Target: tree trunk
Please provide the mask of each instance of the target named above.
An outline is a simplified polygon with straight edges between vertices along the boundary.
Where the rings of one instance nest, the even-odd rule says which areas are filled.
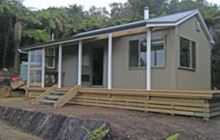
[[[6,68],[6,60],[7,56],[8,42],[8,34],[3,35],[5,36],[4,43],[4,47],[3,58],[3,62],[2,65],[3,63],[3,68]]]
[[[8,48],[9,44],[8,45],[9,41],[8,43],[9,39],[11,24],[11,20],[9,20],[9,22],[8,27],[4,26],[4,46],[3,57],[3,61],[2,65],[3,63],[3,68],[6,68],[6,61]]]
[[[17,16],[14,30],[14,46],[15,50],[14,61],[14,69],[17,74],[19,72],[20,60],[20,53],[18,51],[21,40],[22,26],[21,21]]]

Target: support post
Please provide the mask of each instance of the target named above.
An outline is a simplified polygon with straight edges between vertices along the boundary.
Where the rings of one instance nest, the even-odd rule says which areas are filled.
[[[61,88],[62,84],[62,46],[60,43],[59,47],[59,51],[58,60],[58,88]]]
[[[78,85],[81,86],[81,80],[82,66],[82,41],[79,41],[78,48]]]
[[[42,67],[41,80],[41,87],[44,88],[45,86],[45,48],[42,48]]]
[[[31,51],[28,51],[28,63],[27,76],[27,87],[30,87],[30,75],[31,61]]]
[[[108,89],[112,89],[112,34],[109,34],[108,39],[108,84],[107,85]]]
[[[146,90],[149,91],[151,90],[151,30],[149,27],[147,30],[147,40],[146,38],[147,42],[147,50],[146,48],[147,52],[147,58],[146,56],[147,60],[146,73]]]

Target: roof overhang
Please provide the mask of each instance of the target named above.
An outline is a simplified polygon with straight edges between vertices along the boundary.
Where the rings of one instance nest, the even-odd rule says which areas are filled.
[[[68,39],[54,41],[47,43],[38,44],[31,46],[29,46],[27,47],[21,49],[25,51],[29,50],[43,48],[44,47],[57,46],[61,44],[72,43],[70,42],[75,42],[83,40],[88,40],[96,38],[97,37],[91,36],[92,37],[88,37],[75,39],[73,39],[75,38],[71,39],[72,38]]]
[[[215,43],[214,39],[209,30],[201,14],[198,10],[195,10],[195,12],[176,22],[164,23],[149,23],[145,26],[149,28],[152,27],[160,27],[164,26],[162,27],[169,26],[177,26],[181,24],[191,18],[195,16],[197,16],[206,34],[209,39],[210,43],[215,44]]]
[[[83,42],[89,42],[98,40],[107,39],[109,34],[113,34],[114,39],[115,38],[123,36],[132,35],[146,32],[146,28],[144,25],[143,27],[139,27],[130,29],[123,30],[112,32],[104,32],[100,34],[88,35],[84,34],[81,36],[73,36],[73,37],[62,40],[59,40],[51,42],[35,45],[23,48],[21,49],[25,51],[29,50],[38,49],[45,47],[52,47],[57,46],[61,44],[67,44],[71,43],[73,44],[83,40]]]

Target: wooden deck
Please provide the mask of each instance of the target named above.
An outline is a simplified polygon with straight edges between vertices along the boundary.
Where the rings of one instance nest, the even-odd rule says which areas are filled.
[[[179,115],[190,116],[201,117],[208,120],[213,117],[220,115],[220,91],[197,91],[161,90],[155,90],[147,92],[147,91],[139,89],[114,89],[110,90],[98,88],[81,88],[83,87],[77,89],[78,94],[73,96],[68,97],[74,97],[67,102],[70,104],[104,107],[123,109],[134,110],[138,111],[151,112],[164,113],[174,115]],[[38,96],[48,88],[29,88],[28,97],[34,97]],[[72,88],[62,88],[58,90],[68,91]]]

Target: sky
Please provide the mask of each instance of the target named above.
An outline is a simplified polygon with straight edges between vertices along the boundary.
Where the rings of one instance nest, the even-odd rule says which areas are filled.
[[[125,2],[128,0],[24,0],[23,4],[27,7],[35,8],[40,9],[44,9],[50,7],[55,7],[66,6],[74,4],[81,5],[83,6],[85,10],[88,10],[91,6],[95,5],[97,7],[106,7],[109,11],[109,4],[115,2]]]
[[[39,9],[45,9],[49,7],[54,7],[67,6],[73,4],[82,5],[86,11],[87,10],[92,6],[95,5],[97,7],[106,7],[109,11],[109,4],[115,2],[125,2],[128,0],[24,0],[24,2],[23,4],[27,7]],[[218,4],[219,6],[220,4],[220,0],[208,0],[209,2]]]

